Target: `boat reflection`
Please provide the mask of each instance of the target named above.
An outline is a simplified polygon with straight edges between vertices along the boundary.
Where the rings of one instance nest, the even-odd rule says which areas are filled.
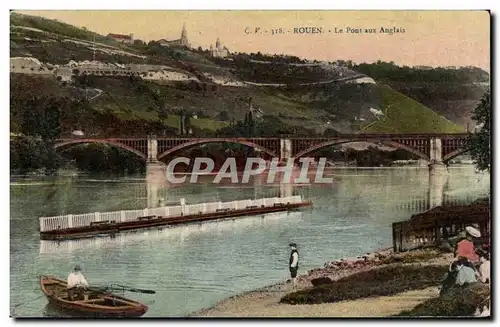
[[[43,312],[43,316],[45,317],[52,318],[78,318],[83,317],[81,313],[72,313],[62,309],[61,307],[54,303],[50,302],[45,305]]]
[[[49,302],[44,308],[43,313],[43,317],[48,318],[66,319],[73,318],[71,319],[80,318],[106,318],[106,316],[93,313],[86,314],[81,312],[70,311],[61,307],[55,303]]]

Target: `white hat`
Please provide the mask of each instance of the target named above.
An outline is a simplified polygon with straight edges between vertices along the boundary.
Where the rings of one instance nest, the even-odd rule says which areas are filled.
[[[480,237],[481,237],[481,235],[480,231],[475,228],[471,226],[467,226],[466,229],[467,233],[468,233],[472,236],[477,238]]]

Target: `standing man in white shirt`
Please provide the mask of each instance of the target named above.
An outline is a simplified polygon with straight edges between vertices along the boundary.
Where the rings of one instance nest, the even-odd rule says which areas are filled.
[[[68,275],[67,285],[68,291],[68,295],[71,301],[73,298],[73,294],[78,293],[75,295],[80,295],[84,289],[88,287],[89,285],[87,281],[81,272],[81,267],[78,265],[76,265],[73,272]]]
[[[291,252],[289,262],[289,268],[291,275],[293,290],[296,290],[296,278],[298,269],[299,259],[299,254],[297,250],[297,247],[295,243],[290,243]]]

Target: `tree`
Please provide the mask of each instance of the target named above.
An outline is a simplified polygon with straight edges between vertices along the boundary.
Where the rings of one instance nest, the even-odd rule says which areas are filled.
[[[60,99],[52,97],[33,97],[25,102],[22,113],[21,132],[26,135],[37,136],[41,137],[43,139],[53,140],[59,137],[61,133],[61,129],[62,109],[66,104],[67,99]]]
[[[245,128],[248,126],[248,112],[246,113],[245,114],[243,125]]]
[[[184,126],[185,134],[189,134],[191,133],[190,130],[192,129],[191,120],[192,114],[193,113],[189,112],[185,114],[184,119]]]
[[[477,123],[478,131],[469,135],[467,139],[467,148],[474,161],[475,164],[478,170],[490,172],[491,166],[491,149],[490,145],[491,141],[491,108],[490,91],[488,90],[483,96],[479,104],[475,109],[472,117]]]
[[[219,112],[218,117],[219,120],[224,121],[228,121],[230,120],[229,113],[227,111],[223,110],[224,111]]]
[[[185,116],[185,112],[182,108],[180,112],[180,135],[184,135],[185,126],[184,123]]]
[[[255,133],[255,123],[253,118],[253,114],[252,111],[249,111],[248,114],[248,136],[253,137]]]

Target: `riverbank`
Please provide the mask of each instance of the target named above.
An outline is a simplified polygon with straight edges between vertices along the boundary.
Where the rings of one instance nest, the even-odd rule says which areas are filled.
[[[381,250],[359,257],[328,262],[323,267],[311,270],[297,277],[298,292],[294,292],[289,280],[226,299],[217,303],[214,307],[195,312],[190,316],[199,317],[384,317],[398,315],[402,312],[411,312],[416,307],[428,313],[431,301],[445,307],[441,312],[451,312],[463,314],[463,310],[473,310],[475,305],[489,296],[489,287],[481,284],[479,293],[468,296],[461,295],[445,299],[439,298],[439,289],[442,279],[454,257],[453,253],[441,247],[428,247],[422,249],[398,253],[394,253],[392,248]],[[464,206],[451,206],[442,208],[440,207],[411,217],[411,220],[422,219],[436,219],[436,212],[452,217]],[[482,207],[481,215],[489,214],[488,199],[479,199],[467,207],[470,215],[474,216],[471,208]],[[462,210],[461,216],[468,214]],[[470,223],[476,222],[472,216]]]
[[[394,315],[406,310],[410,310],[420,303],[439,295],[439,290],[436,286],[414,289],[387,296],[369,297],[331,303],[300,305],[280,304],[280,300],[286,295],[293,292],[291,284],[288,280],[276,284],[229,298],[219,302],[214,307],[195,312],[189,316],[196,317],[380,317]],[[415,266],[419,267],[432,266],[447,266],[452,260],[453,254],[440,252],[434,249],[429,249],[398,254],[394,254],[392,249],[385,249],[359,257],[329,262],[325,263],[324,267],[311,270],[297,277],[298,290],[308,289],[327,279],[334,281],[356,274],[386,267]]]

